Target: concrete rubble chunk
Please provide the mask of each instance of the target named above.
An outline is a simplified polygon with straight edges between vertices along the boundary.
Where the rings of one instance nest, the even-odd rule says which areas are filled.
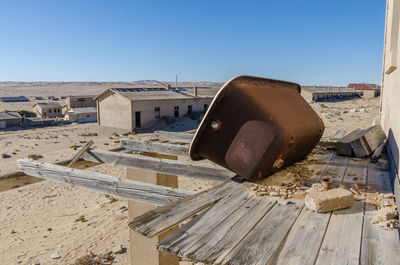
[[[349,191],[345,189],[339,188],[334,189],[319,191],[317,190],[311,191],[306,195],[305,200],[305,204],[307,208],[316,212],[321,213],[338,210],[351,207],[354,203],[354,195]]]

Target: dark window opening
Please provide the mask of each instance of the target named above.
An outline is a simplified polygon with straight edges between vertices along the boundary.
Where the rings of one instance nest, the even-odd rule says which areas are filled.
[[[204,104],[204,112],[206,112],[208,108],[208,104]]]
[[[191,114],[192,112],[192,105],[188,105],[188,113]]]
[[[135,127],[141,127],[141,112],[135,112]]]
[[[160,119],[160,107],[155,107],[155,119]]]
[[[179,115],[179,106],[175,106],[174,109],[174,117],[177,117],[178,119]]]

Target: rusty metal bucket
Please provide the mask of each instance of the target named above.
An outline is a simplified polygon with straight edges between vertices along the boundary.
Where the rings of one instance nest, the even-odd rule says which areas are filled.
[[[228,169],[249,180],[256,180],[267,176],[291,164],[304,158],[315,146],[319,141],[325,128],[321,119],[303,98],[300,94],[301,89],[298,84],[282,81],[249,76],[238,76],[227,82],[216,95],[200,125],[190,146],[190,156],[192,160],[200,160],[206,158]]]

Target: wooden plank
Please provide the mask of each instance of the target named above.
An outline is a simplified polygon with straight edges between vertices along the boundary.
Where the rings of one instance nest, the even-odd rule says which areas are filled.
[[[79,149],[79,151],[75,154],[71,160],[71,161],[68,165],[68,167],[72,167],[81,157],[93,144],[94,142],[91,140],[89,140],[83,147]]]
[[[222,264],[228,264],[232,265],[241,264],[251,265],[262,264],[267,264],[269,260],[273,257],[275,251],[279,248],[282,241],[286,236],[299,214],[303,207],[303,203],[297,202],[299,203],[284,205],[276,204],[245,237],[239,244],[235,246],[229,254],[223,259]],[[218,263],[222,260],[217,259],[216,263]]]
[[[201,261],[210,264],[214,262],[217,258],[226,256],[247,234],[259,221],[272,207],[276,201],[270,198],[263,198],[263,199],[252,196],[247,203],[239,207],[240,211],[235,211],[234,214],[225,219],[213,229],[210,229],[210,232],[205,235],[205,238],[211,238],[215,231],[214,229],[222,229],[215,240],[220,239],[220,240],[210,242],[213,247],[211,248],[207,248],[208,252],[204,258],[201,258]],[[196,233],[198,225],[196,225],[198,222],[211,221],[215,220],[215,218],[210,219],[205,217],[209,212],[205,212],[204,214],[197,217],[190,222],[186,224],[174,234],[165,239],[160,242],[158,248],[160,251],[164,251],[175,254],[179,254],[180,250],[176,245],[180,239],[185,239]],[[188,248],[188,256],[190,253],[192,248]],[[189,257],[195,259],[196,259],[195,254]]]
[[[189,218],[220,200],[222,197],[227,196],[233,191],[239,187],[239,184],[232,182],[226,182],[206,191],[194,195],[158,208],[148,212],[134,219],[129,225],[133,230],[146,236],[151,237],[167,230],[177,224]]]
[[[356,201],[354,205],[350,208],[333,212],[327,229],[315,264],[358,264],[360,255],[360,254],[364,209],[364,205],[362,201]],[[352,183],[365,184],[367,167],[368,160],[364,159],[360,160],[356,160],[350,159],[343,181],[345,183]],[[357,174],[358,177],[355,181],[353,174],[348,175],[350,171]]]
[[[186,248],[184,253],[180,251],[181,255],[185,258],[198,262],[203,262],[207,264],[213,264],[218,257],[229,251],[225,251],[232,248],[245,237],[251,227],[253,227],[274,205],[276,201],[275,199],[266,197],[260,197],[252,196],[228,217],[223,219],[217,225],[201,238],[191,245]],[[247,229],[244,228],[240,229],[240,225],[247,225]],[[246,221],[251,217],[251,222]]]
[[[167,174],[179,176],[184,176],[216,181],[224,181],[228,180],[236,174],[220,166],[198,163],[179,161],[167,159],[150,157],[138,155],[118,153],[99,150],[91,149],[82,156],[83,159],[90,161],[102,163],[107,163],[132,168],[142,169]]]
[[[360,264],[380,264],[384,265],[399,264],[400,243],[398,230],[385,230],[370,222],[374,218],[376,210],[376,206],[367,202],[365,204],[365,213],[364,218],[361,251]],[[382,171],[377,170],[375,164],[369,164],[368,169],[367,185],[373,185],[376,189],[376,191],[384,193],[392,193],[390,184],[389,173],[387,172],[383,175]]]
[[[190,144],[195,134],[182,132],[177,132],[159,131],[155,131],[154,134],[155,137],[161,141],[166,141],[178,143],[183,143]]]
[[[163,143],[157,141],[147,140],[136,140],[125,138],[120,140],[121,147],[131,151],[137,151],[157,153],[172,155],[188,157],[189,145],[182,145]]]
[[[295,264],[299,265],[306,264],[313,264],[317,256],[331,216],[331,213],[322,214],[311,211],[304,207],[301,213],[290,231],[286,240],[282,248],[275,258],[273,264],[280,264],[284,265],[289,264]],[[345,175],[347,167],[349,161],[349,157],[339,156],[335,153],[327,168],[321,175],[321,177],[332,177],[336,186],[340,185]],[[307,241],[307,245],[303,243]]]
[[[330,213],[326,214],[322,214],[316,213],[304,207],[298,218],[290,231],[282,249],[277,255],[273,264],[292,265],[314,264],[317,255],[330,218]]]
[[[237,190],[230,195],[225,197],[210,209],[196,224],[191,227],[191,230],[184,234],[176,240],[171,242],[172,244],[171,251],[181,257],[190,258],[189,253],[192,248],[196,248],[197,242],[202,238],[220,223],[230,217],[239,207],[247,202],[252,196],[248,190],[242,190]]]
[[[18,160],[19,169],[28,175],[59,182],[100,192],[119,196],[127,199],[155,205],[161,206],[194,194],[193,192],[192,192],[171,188],[129,180],[121,179],[107,175],[59,166],[51,164],[43,163],[25,159]]]

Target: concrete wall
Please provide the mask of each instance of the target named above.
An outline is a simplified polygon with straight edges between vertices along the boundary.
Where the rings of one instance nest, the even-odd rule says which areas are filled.
[[[151,101],[135,101],[133,104],[133,115],[132,126],[134,129],[136,124],[135,117],[135,112],[140,112],[141,116],[141,127],[144,128],[148,127],[152,125],[159,120],[155,116],[155,108],[158,107],[160,108],[160,117],[167,116],[174,117],[175,111],[175,106],[179,106],[179,117],[183,117],[184,115],[188,114],[188,106],[191,105],[192,107],[192,111],[204,111],[204,105],[210,106],[212,99],[194,98],[192,99],[171,99]]]
[[[60,107],[41,107],[38,105],[36,105],[33,109],[36,114],[42,118],[50,118],[63,117],[62,109],[61,105]]]
[[[4,120],[0,121],[0,129],[8,128],[17,127],[21,126],[21,120],[16,118],[17,119],[12,119]]]
[[[97,104],[98,116],[97,120],[99,127],[99,135],[109,135],[113,133],[127,133],[133,131],[132,124],[132,114],[131,101],[117,94],[111,92],[103,95],[99,98]]]
[[[400,2],[396,0],[387,0],[386,19],[385,41],[384,50],[383,73],[381,99],[381,123],[388,137],[388,145],[392,154],[393,160],[396,170],[396,174],[398,173],[399,161],[399,149],[398,145],[400,141],[400,107],[398,100],[400,97],[400,73],[399,64],[400,60],[398,51],[400,47],[399,42],[399,35],[400,27],[399,23],[400,17]]]
[[[68,109],[74,108],[89,107],[96,107],[96,101],[93,95],[93,98],[83,97],[82,98],[78,97],[68,97],[67,100],[67,105]]]
[[[97,113],[77,113],[79,114],[73,113],[67,113],[66,116],[66,120],[69,120],[73,122],[77,121],[84,122],[93,122],[97,121]]]
[[[378,97],[380,94],[380,90],[364,90],[362,91],[363,93],[362,97],[365,98],[371,98]]]

